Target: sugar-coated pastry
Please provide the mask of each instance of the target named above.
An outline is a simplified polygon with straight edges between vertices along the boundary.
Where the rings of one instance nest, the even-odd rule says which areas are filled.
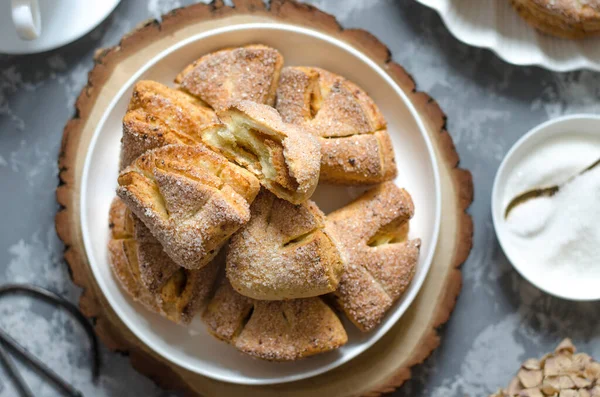
[[[332,309],[319,297],[278,301],[262,301],[249,298],[239,294],[232,288],[227,279],[225,277],[207,305],[203,315],[203,319],[211,333],[216,337],[231,344],[242,352],[261,359],[272,361],[290,361],[330,351],[338,348],[347,342],[347,334],[340,320]]]
[[[319,138],[322,153],[320,178],[325,182],[350,185],[359,184],[375,184],[395,178],[397,172],[391,140],[387,131],[385,119],[371,98],[360,88],[345,78],[319,68],[309,67],[285,67],[282,71],[277,93],[276,106],[284,121],[304,126]]]
[[[600,0],[511,0],[511,3],[518,13],[530,24],[541,32],[554,36],[570,39],[581,39],[596,36],[600,34]]]
[[[320,147],[316,138],[300,127],[282,122],[281,118],[275,109],[269,106],[247,101],[240,101],[217,113],[225,126],[208,128],[202,134],[203,141],[212,148],[220,152],[233,161],[249,170],[257,176],[263,186],[279,197],[293,203],[300,203],[309,199],[318,184],[321,158]]]
[[[154,81],[143,80],[136,83],[128,108],[123,120],[123,131],[121,155],[121,169],[123,169],[148,150],[175,143],[194,145],[201,141],[200,132],[204,127],[218,122],[217,114],[196,98],[179,90],[173,89]]]
[[[185,68],[175,79],[181,89],[201,99],[216,110],[225,108],[232,102],[247,100],[273,106],[277,84],[283,63],[283,58],[277,50],[263,45],[249,45],[244,47],[223,49],[203,56]]]
[[[336,289],[343,270],[342,256],[325,227],[325,216],[311,200],[297,206],[279,198],[263,189],[251,206],[251,220],[232,236],[228,249],[227,260],[227,276],[234,289],[241,294],[255,299],[266,300],[277,300],[312,297],[332,292]]]
[[[348,318],[362,331],[369,331],[379,324],[390,307],[401,296],[411,283],[419,257],[420,239],[408,240],[408,223],[414,212],[413,200],[406,191],[397,187],[391,182],[386,182],[368,191],[348,205],[328,215],[327,222],[330,231],[340,243],[347,262],[338,287],[334,294],[337,302]]]
[[[141,303],[147,308],[177,323],[189,323],[195,314],[203,307],[212,289],[218,274],[220,262],[216,260],[199,270],[189,270],[177,266],[164,252],[160,252],[161,246],[145,228],[141,222],[135,220],[134,216],[121,200],[117,198],[112,202],[109,219],[111,230],[111,239],[109,243],[109,260],[114,274],[126,292],[135,300]]]
[[[250,172],[230,162],[225,158],[202,145],[191,146],[183,145],[169,145],[146,152],[119,174],[117,194],[131,210],[146,226],[161,244],[165,252],[180,266],[190,269],[197,269],[209,263],[229,237],[250,219],[249,207],[259,190],[259,182]]]

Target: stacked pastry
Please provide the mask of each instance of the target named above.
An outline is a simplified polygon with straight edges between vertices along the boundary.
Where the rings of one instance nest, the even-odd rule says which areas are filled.
[[[283,58],[277,50],[259,44],[213,52],[188,65],[175,79],[176,89],[149,80],[136,83],[123,123],[121,166],[116,197],[110,212],[111,241],[108,245],[113,272],[126,292],[145,307],[184,325],[199,313],[213,335],[251,356],[276,361],[293,360],[336,349],[348,341],[340,316],[344,315],[364,333],[376,327],[410,284],[418,261],[420,240],[408,240],[408,224],[415,210],[409,193],[390,182],[397,174],[392,146],[384,118],[370,97],[352,82],[330,72],[312,67],[283,67]],[[375,185],[352,203],[326,216],[310,198],[319,181],[347,185]]]

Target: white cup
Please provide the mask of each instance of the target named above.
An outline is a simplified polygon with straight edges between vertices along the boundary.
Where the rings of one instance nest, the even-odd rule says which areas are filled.
[[[38,0],[11,0],[12,10],[12,19],[17,33],[20,38],[24,40],[33,40],[39,37],[41,33],[41,21],[40,10]]]

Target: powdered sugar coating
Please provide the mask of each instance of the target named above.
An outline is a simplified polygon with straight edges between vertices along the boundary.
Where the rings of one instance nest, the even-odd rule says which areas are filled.
[[[150,310],[156,312],[177,323],[188,323],[204,304],[212,291],[218,272],[220,261],[213,261],[208,265],[199,270],[189,270],[181,268],[175,265],[162,250],[161,246],[144,227],[139,220],[135,220],[133,215],[121,200],[117,198],[112,202],[109,220],[112,232],[112,237],[109,243],[110,262],[113,272],[127,293]]]
[[[340,244],[345,255],[346,269],[341,278],[338,289],[334,294],[338,303],[350,320],[362,331],[369,331],[379,323],[387,311],[406,289],[412,280],[419,255],[420,239],[406,241],[407,223],[414,213],[414,207],[409,194],[404,190],[397,187],[391,182],[387,182],[368,191],[350,204],[328,215],[327,222],[333,236]]]
[[[393,179],[397,173],[391,141],[387,132],[385,119],[371,98],[361,88],[344,78],[319,68],[307,67],[285,67],[282,72],[277,93],[276,106],[284,121],[303,126],[319,138],[321,146],[322,156],[321,177],[323,181],[344,184],[371,184]]]
[[[233,235],[229,245],[227,257],[227,276],[233,287],[241,294],[255,299],[274,300],[301,298],[321,295],[334,291],[337,287],[343,268],[341,255],[324,228],[326,218],[313,202],[309,201],[299,205],[294,205],[263,190],[251,206],[251,221]]]
[[[259,184],[255,177],[247,171],[230,163],[223,157],[202,146],[169,145],[148,152],[139,158],[119,176],[118,195],[161,243],[166,253],[180,266],[191,269],[196,269],[205,265],[213,258],[229,236],[250,219],[249,204],[258,192]],[[222,179],[218,176],[226,174],[227,180]]]
[[[277,361],[291,361],[332,350],[338,348],[347,342],[347,335],[339,319],[332,309],[318,297],[280,301],[261,301],[248,298],[238,294],[225,278],[204,311],[203,318],[210,332],[218,338],[228,342],[244,353],[266,360]]]
[[[216,110],[225,108],[231,102],[242,100],[247,100],[272,106],[274,102],[276,86],[283,63],[283,58],[277,50],[263,45],[250,45],[245,47],[233,48],[228,48],[205,55],[184,69],[175,79],[182,89],[200,98]]]
[[[121,155],[121,170],[130,165],[134,160],[147,151],[156,148],[169,144],[181,143],[191,145],[201,142],[200,131],[207,126],[219,122],[216,114],[197,99],[181,91],[172,89],[157,82],[147,80],[143,80],[136,83],[134,87],[128,110],[123,119],[123,131]]]

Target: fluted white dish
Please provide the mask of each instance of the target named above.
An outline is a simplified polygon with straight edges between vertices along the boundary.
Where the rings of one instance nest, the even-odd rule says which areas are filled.
[[[563,72],[584,69],[600,71],[600,38],[591,38],[583,40],[569,40],[557,38],[542,34],[537,31],[523,20],[513,8],[508,0],[416,0],[420,3],[437,11],[451,33],[462,42],[477,47],[490,49],[507,62],[512,64],[525,66],[536,65],[554,71]]]

